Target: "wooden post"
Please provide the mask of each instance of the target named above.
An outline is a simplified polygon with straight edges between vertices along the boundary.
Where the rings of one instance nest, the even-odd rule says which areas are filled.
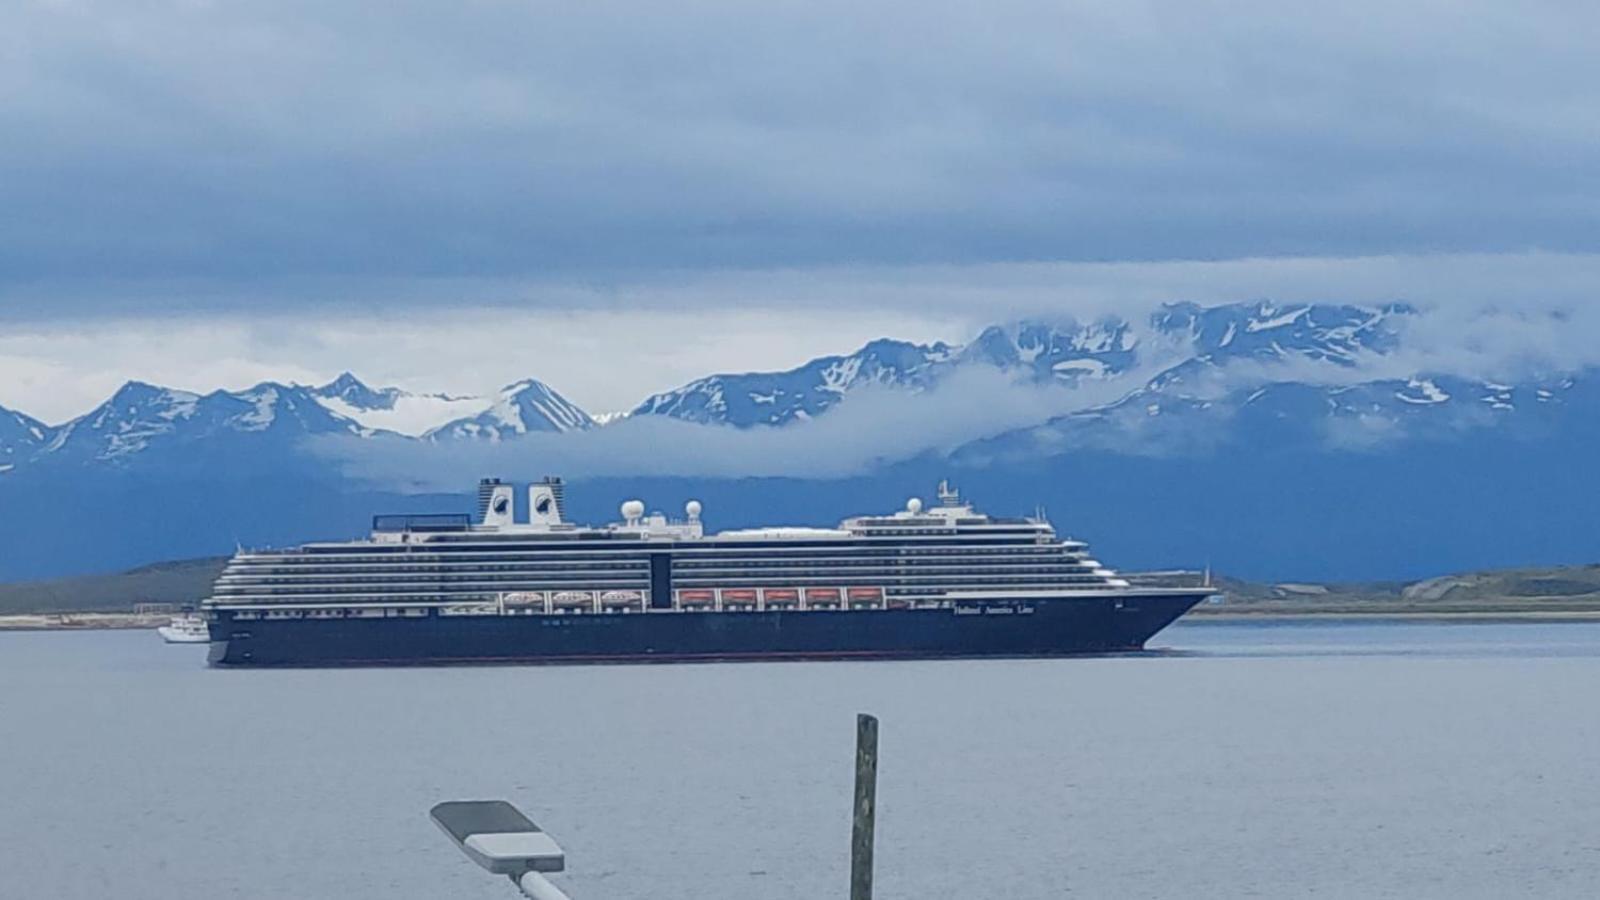
[[[853,825],[851,855],[851,900],[871,900],[872,890],[874,835],[876,808],[876,782],[878,751],[878,720],[871,715],[859,714],[857,722],[856,758]]]

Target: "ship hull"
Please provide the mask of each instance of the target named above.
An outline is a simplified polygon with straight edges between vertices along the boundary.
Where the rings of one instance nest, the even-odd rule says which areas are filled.
[[[549,664],[863,658],[870,659],[1049,657],[1134,651],[1212,592],[1125,593],[1097,597],[995,601],[939,609],[698,612],[462,616],[434,615],[416,618],[235,620],[229,612],[219,612],[211,623],[211,663],[221,666],[306,666],[503,663]]]

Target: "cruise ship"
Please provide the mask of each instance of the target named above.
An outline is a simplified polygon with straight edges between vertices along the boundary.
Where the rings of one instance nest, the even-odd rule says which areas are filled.
[[[1153,588],[1133,585],[1091,557],[1084,542],[1060,538],[1045,517],[985,516],[943,482],[932,505],[913,498],[898,512],[847,518],[835,528],[777,527],[706,532],[700,502],[687,502],[682,518],[670,518],[633,499],[620,504],[621,521],[595,528],[566,521],[562,480],[550,477],[526,487],[526,510],[517,510],[518,487],[490,478],[479,485],[477,515],[376,515],[368,539],[311,543],[289,550],[239,551],[227,565],[202,608],[211,637],[210,662],[226,667],[522,662],[548,663],[773,659],[1041,657],[1133,651],[1211,593],[1211,587]]]

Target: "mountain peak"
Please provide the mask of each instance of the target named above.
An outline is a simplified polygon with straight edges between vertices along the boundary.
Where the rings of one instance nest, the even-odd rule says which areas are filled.
[[[660,415],[707,424],[730,424],[740,428],[755,425],[781,425],[814,417],[832,407],[847,394],[867,384],[919,388],[930,382],[932,368],[949,360],[953,348],[943,343],[925,345],[882,337],[867,343],[851,354],[822,356],[787,371],[715,374],[692,381],[673,390],[650,396],[628,415]]]
[[[403,392],[395,388],[373,389],[349,371],[345,371],[326,384],[311,389],[311,395],[326,400],[335,400],[346,404],[355,411],[392,410]]]
[[[1386,355],[1398,346],[1398,320],[1416,313],[1412,307],[1399,303],[1381,306],[1287,303],[1260,299],[1254,302],[1208,307],[1189,302],[1165,304],[1151,316],[1151,328],[1167,337],[1192,341],[1194,351],[1201,357],[1222,359],[1249,358],[1267,361],[1298,357],[1353,368],[1365,354]]]
[[[432,441],[449,440],[485,440],[495,442],[514,436],[535,432],[559,433],[593,428],[597,424],[586,412],[537,379],[525,378],[507,385],[500,390],[492,406],[476,415],[454,420],[427,431],[422,438]]]
[[[11,469],[19,461],[28,457],[50,439],[52,430],[43,423],[23,413],[0,406],[0,465]]]
[[[168,395],[194,398],[198,396],[189,392],[174,390],[140,380],[128,380],[121,385],[107,401],[120,404],[131,403],[140,403]]]

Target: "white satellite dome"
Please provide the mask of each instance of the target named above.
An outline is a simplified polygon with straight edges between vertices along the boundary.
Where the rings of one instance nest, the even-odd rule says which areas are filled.
[[[624,502],[621,506],[620,511],[625,521],[631,522],[639,519],[644,515],[645,509],[645,505],[641,500],[633,499]]]
[[[923,508],[923,504],[920,498],[912,497],[907,500],[906,505],[907,512],[913,515],[919,514]]]
[[[701,503],[697,500],[689,500],[685,506],[685,510],[687,517],[691,520],[697,520],[700,516],[703,508]]]

